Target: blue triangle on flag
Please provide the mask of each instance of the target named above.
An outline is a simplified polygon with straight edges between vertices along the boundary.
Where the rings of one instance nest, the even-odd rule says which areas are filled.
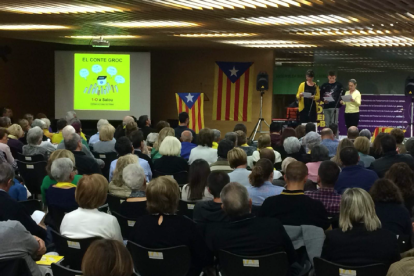
[[[179,96],[184,102],[188,107],[190,109],[192,108],[194,104],[197,100],[199,97],[201,93],[177,93]]]
[[[216,62],[216,63],[219,67],[230,80],[234,84],[250,67],[253,63],[254,62]]]

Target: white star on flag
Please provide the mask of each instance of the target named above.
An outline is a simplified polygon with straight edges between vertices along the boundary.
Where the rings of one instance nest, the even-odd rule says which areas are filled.
[[[193,99],[194,95],[193,97],[190,93],[186,96],[185,97],[187,98],[187,102],[193,102]]]
[[[233,76],[233,75],[237,77],[237,72],[240,70],[236,70],[235,67],[235,66],[233,66],[233,69],[229,70],[231,72],[231,76]]]

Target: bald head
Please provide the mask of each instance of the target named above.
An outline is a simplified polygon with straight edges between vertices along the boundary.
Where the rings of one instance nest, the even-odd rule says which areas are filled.
[[[355,140],[358,136],[359,138],[359,131],[357,127],[353,126],[351,126],[348,130],[347,135],[348,139],[350,139]]]
[[[185,130],[187,131],[183,131],[181,135],[181,141],[184,142],[191,142],[193,138],[192,135],[191,131]]]
[[[329,139],[333,140],[334,139],[334,135],[332,130],[329,128],[324,128],[321,132],[321,138],[322,140],[327,139]]]
[[[124,126],[131,122],[134,122],[134,118],[133,118],[130,116],[125,116],[123,119],[123,124]]]
[[[70,135],[74,133],[76,133],[76,132],[73,126],[69,125],[68,125],[64,127],[62,131],[62,135],[64,139],[69,139]]]

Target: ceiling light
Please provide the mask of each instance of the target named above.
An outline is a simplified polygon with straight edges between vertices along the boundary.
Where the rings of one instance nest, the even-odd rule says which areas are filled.
[[[238,8],[242,9],[249,8],[258,8],[277,7],[281,6],[286,7],[295,6],[299,7],[303,4],[308,5],[312,5],[311,1],[299,0],[213,0],[150,0],[144,0],[144,1],[152,4],[156,4],[165,6],[173,8],[184,9],[197,9],[201,10],[206,9],[234,9]]]
[[[245,47],[264,48],[300,48],[317,47],[316,45],[302,44],[298,43],[297,41],[275,40],[230,40],[224,41],[217,41],[219,42],[229,44],[234,44]]]
[[[65,36],[65,38],[83,39],[98,39],[102,37],[102,38],[109,39],[113,39],[122,38],[120,39],[127,38],[136,38],[139,36],[131,35],[108,35],[90,36],[84,35],[86,36]]]
[[[414,39],[408,37],[392,36],[378,36],[374,37],[363,37],[353,38],[338,40],[334,41],[336,42],[348,45],[349,46],[366,47],[370,47],[393,46],[413,46],[414,44]]]
[[[323,35],[327,36],[332,35],[363,35],[383,33],[383,31],[379,30],[375,30],[366,28],[365,29],[357,28],[309,28],[305,29],[292,29],[285,31],[290,34],[303,35]],[[384,32],[388,33],[392,33],[390,31],[386,30]]]
[[[91,5],[78,5],[64,4],[58,3],[60,4],[49,4],[39,5],[41,4],[23,6],[17,5],[0,5],[0,11],[21,13],[34,14],[50,14],[71,13],[94,13],[98,12],[102,13],[107,12],[122,12],[122,10],[117,8],[107,7],[109,6]]]
[[[316,45],[298,44],[253,44],[249,45],[240,45],[244,47],[261,48],[302,48],[317,47]]]
[[[55,25],[46,25],[28,24],[23,24],[21,25],[0,25],[0,30],[34,30],[53,29],[64,29],[69,28],[65,26]]]
[[[251,33],[192,33],[188,34],[176,34],[173,36],[184,37],[202,38],[207,37],[241,37],[254,36],[257,34]]]
[[[241,23],[260,25],[294,25],[323,24],[348,23],[352,21],[345,17],[334,15],[309,15],[307,16],[296,16],[262,17],[237,18],[231,18],[227,20],[229,20]]]
[[[196,26],[199,24],[189,22],[179,21],[170,21],[152,20],[148,20],[146,21],[132,21],[112,22],[100,23],[100,24],[108,26],[118,27],[133,28],[144,28],[175,27],[191,27]]]

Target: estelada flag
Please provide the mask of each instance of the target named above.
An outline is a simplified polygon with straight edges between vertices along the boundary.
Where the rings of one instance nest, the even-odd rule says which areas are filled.
[[[254,88],[254,67],[253,62],[216,62],[215,69],[214,101],[213,106],[213,120],[230,121],[251,121],[252,105],[252,96]]]
[[[204,127],[204,93],[176,93],[176,99],[178,114],[182,112],[187,112],[189,115],[189,127],[197,133]]]

